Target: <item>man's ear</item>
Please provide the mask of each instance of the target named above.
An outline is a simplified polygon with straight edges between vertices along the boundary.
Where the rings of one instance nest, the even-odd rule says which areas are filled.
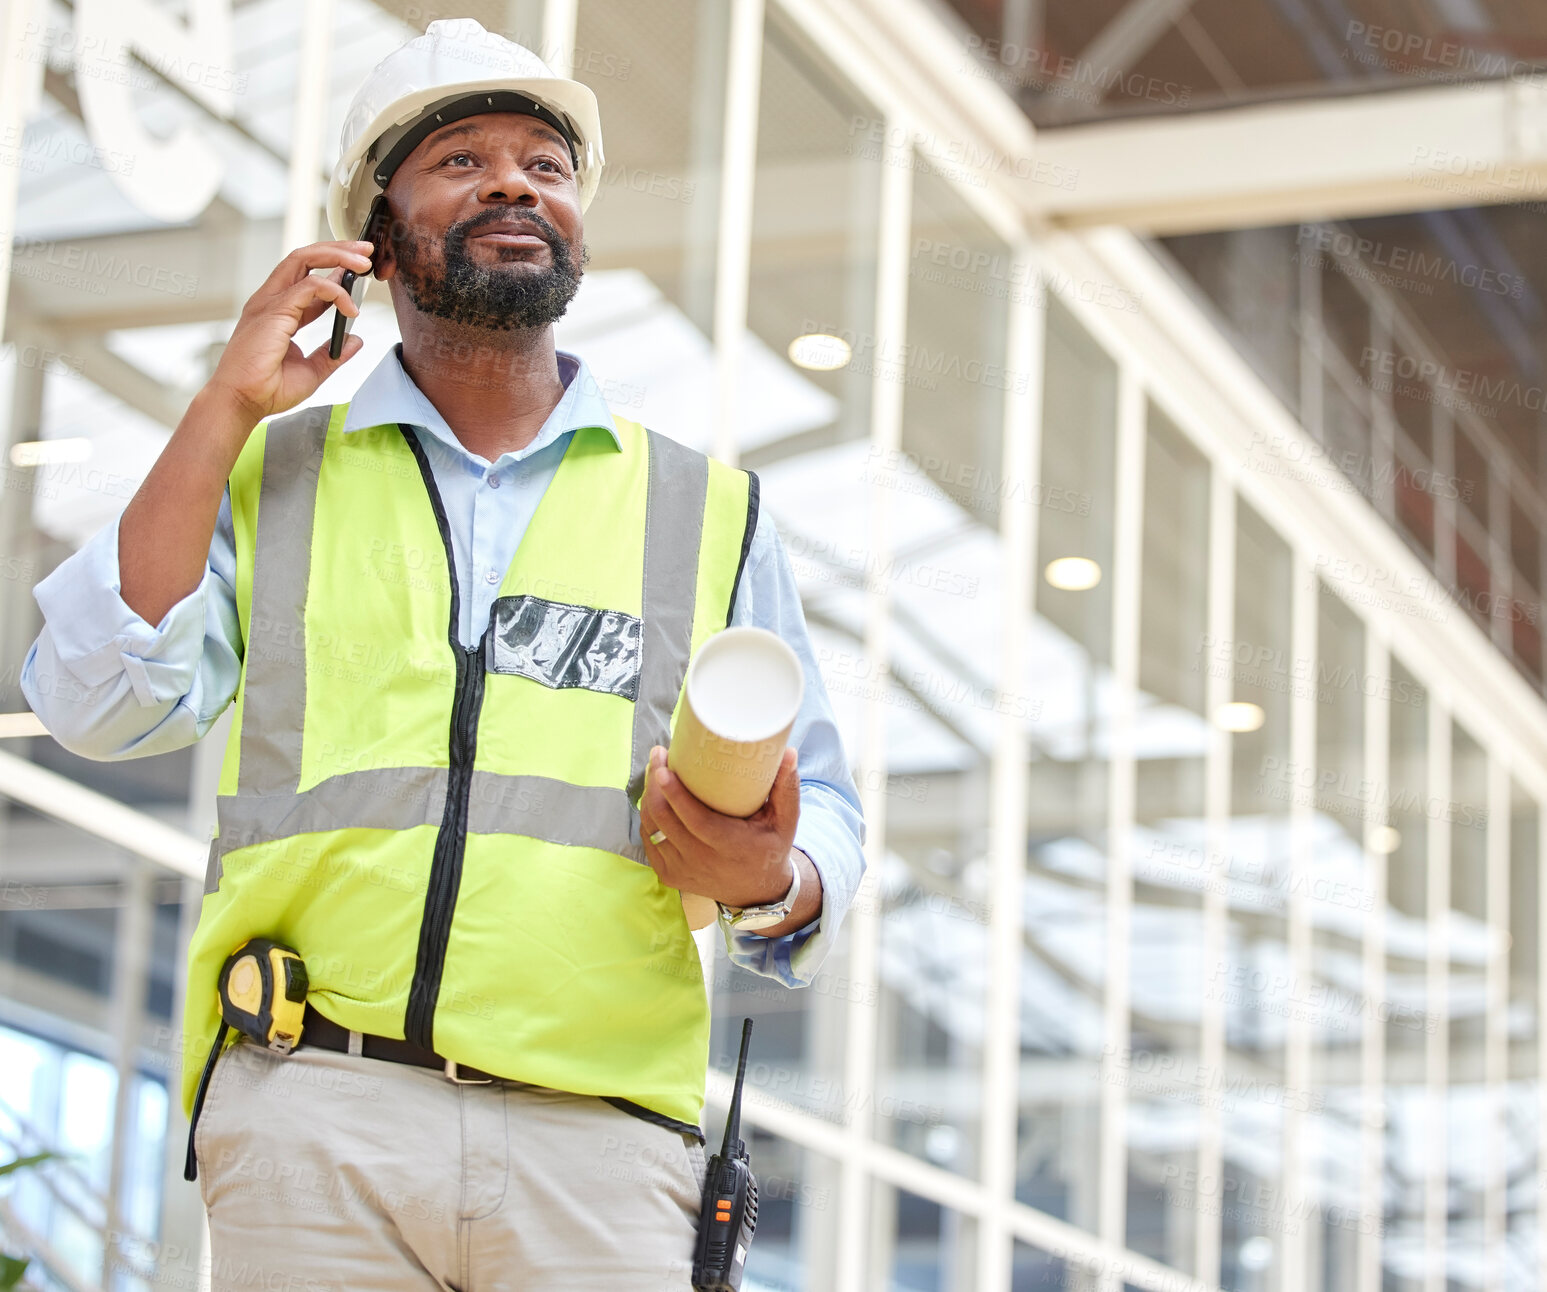
[[[381,194],[374,206],[374,217],[364,240],[372,242],[372,274],[378,281],[388,281],[395,272],[395,240],[404,232],[399,227],[399,222],[394,216],[385,194]]]

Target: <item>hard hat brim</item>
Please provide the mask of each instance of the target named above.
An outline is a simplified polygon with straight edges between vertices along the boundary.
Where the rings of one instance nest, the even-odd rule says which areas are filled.
[[[576,176],[582,212],[588,207],[598,188],[603,159],[598,108],[594,92],[580,82],[555,78],[501,78],[429,87],[397,99],[376,115],[347,152],[340,156],[329,185],[327,221],[335,239],[357,239],[375,195],[381,190],[365,157],[381,137],[395,127],[412,125],[449,99],[471,98],[480,94],[508,91],[522,95],[575,123]]]

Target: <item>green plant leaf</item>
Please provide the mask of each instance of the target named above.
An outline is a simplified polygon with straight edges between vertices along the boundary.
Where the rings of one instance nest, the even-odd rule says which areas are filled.
[[[59,1157],[58,1153],[45,1152],[17,1159],[5,1164],[0,1164],[0,1176],[4,1176],[18,1170],[28,1168]],[[8,1285],[0,1283],[0,1289]]]
[[[14,1258],[0,1254],[0,1292],[8,1292],[18,1286],[29,1264],[28,1260]]]

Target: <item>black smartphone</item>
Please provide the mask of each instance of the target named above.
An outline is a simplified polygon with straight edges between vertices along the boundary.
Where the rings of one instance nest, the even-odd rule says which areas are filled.
[[[329,351],[329,358],[336,361],[341,355],[344,341],[354,325],[355,317],[345,315],[336,306],[334,316]],[[373,201],[359,239],[373,244],[373,255],[380,253],[376,233],[380,219],[385,209],[385,194],[378,194]],[[349,293],[356,307],[361,306],[367,286],[367,279],[345,269],[339,284]]]

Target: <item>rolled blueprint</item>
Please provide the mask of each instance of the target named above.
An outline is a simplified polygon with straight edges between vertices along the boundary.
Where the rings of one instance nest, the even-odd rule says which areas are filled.
[[[666,762],[694,796],[713,810],[729,816],[748,817],[760,809],[768,797],[802,701],[804,681],[798,656],[779,636],[761,628],[729,628],[708,639],[690,664]],[[712,900],[684,892],[682,898],[690,929],[702,928],[714,920],[717,908]]]

